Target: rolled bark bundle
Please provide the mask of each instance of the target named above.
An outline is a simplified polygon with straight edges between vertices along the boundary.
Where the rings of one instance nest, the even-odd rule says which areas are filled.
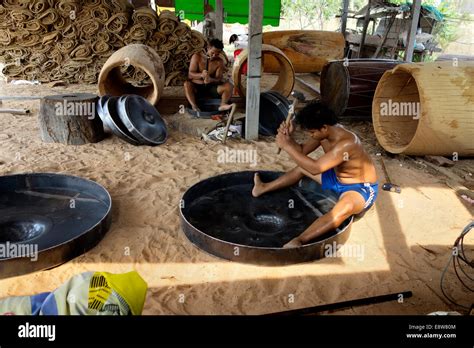
[[[61,51],[56,47],[54,47],[49,53],[48,51],[47,57],[52,60],[58,64],[61,64],[63,60],[63,57]]]
[[[79,0],[60,0],[56,2],[55,8],[61,17],[67,18],[76,17],[76,15],[79,11]]]
[[[170,51],[157,51],[157,52],[161,59],[163,64],[167,63],[169,61],[170,57],[171,56]]]
[[[460,156],[474,156],[474,144],[472,136],[474,132],[473,112],[474,88],[474,62],[459,61],[455,67],[451,61],[440,62],[401,64],[384,74],[379,82],[375,93],[372,107],[374,128],[377,139],[383,148],[391,153],[415,155],[429,155],[452,156],[456,153]]]
[[[49,25],[53,24],[59,19],[59,15],[57,11],[51,7],[44,12],[39,15],[38,18],[44,26],[45,25]]]
[[[35,0],[31,1],[15,0],[5,0],[0,6],[0,50],[3,54],[0,58],[5,64],[20,64],[23,68],[23,73],[11,65],[6,69],[7,75],[10,71],[16,79],[19,75],[26,75],[30,78],[38,73],[38,80],[46,82],[50,79],[61,79],[71,83],[78,82],[94,82],[107,58],[115,51],[131,43],[145,44],[158,51],[168,75],[172,73],[172,79],[167,79],[168,83],[175,85],[182,82],[186,76],[190,58],[194,52],[201,51],[205,44],[204,37],[198,32],[191,30],[185,23],[181,23],[173,12],[164,11],[158,16],[150,8],[140,8],[135,11],[126,0]],[[138,69],[130,69],[123,76],[138,84],[146,83],[149,79]],[[88,66],[77,66],[74,62],[82,62]]]
[[[39,35],[35,34],[27,34],[21,41],[22,46],[27,47],[35,46],[36,45],[41,42],[41,39]]]
[[[275,47],[270,45],[262,44],[262,59],[264,61],[270,56],[275,58],[279,64],[279,74],[278,79],[275,84],[270,90],[276,91],[286,97],[289,96],[293,89],[295,81],[295,73],[292,64],[282,51]],[[244,64],[248,58],[248,49],[243,50],[235,61],[232,74],[233,80],[239,92],[242,97],[246,95],[246,86],[242,82],[242,71]]]
[[[42,33],[46,31],[46,26],[43,25],[40,20],[34,19],[24,23],[23,26],[24,29],[31,33],[38,33],[36,34]]]
[[[173,71],[173,72],[167,75],[165,83],[168,86],[172,86],[181,85],[187,80],[185,75],[182,72],[178,71]]]
[[[191,44],[193,47],[197,47],[204,48],[206,44],[204,37],[201,33],[195,30],[191,30],[191,36],[190,40]]]
[[[80,23],[80,33],[81,31],[80,37],[83,41],[87,41],[91,38],[95,36],[100,30],[101,26],[99,22],[92,18],[87,20]]]
[[[85,44],[80,44],[82,45],[79,45],[72,51],[70,55],[72,59],[78,60],[81,59],[87,59],[90,57],[91,53],[91,49],[89,45]]]
[[[18,8],[27,9],[30,2],[29,0],[4,0],[3,3],[4,7],[9,10],[18,9]]]
[[[93,9],[101,5],[102,1],[103,0],[86,0],[85,3],[84,8],[88,10],[91,9]]]
[[[10,45],[13,41],[12,35],[11,34],[9,30],[1,29],[0,30],[0,44],[5,46]]]
[[[23,75],[23,68],[19,65],[12,63],[5,65],[2,70],[2,74],[6,76],[15,77],[19,77]]]
[[[127,26],[129,21],[127,13],[121,12],[122,13],[117,13],[112,16],[105,25],[107,30],[112,33],[118,34],[122,32]]]
[[[65,38],[75,39],[78,38],[77,30],[76,26],[70,24],[66,26],[62,32],[62,36]]]
[[[160,46],[166,42],[167,38],[163,33],[157,31],[155,32],[154,32],[148,41],[148,45],[155,48],[159,48]]]
[[[160,50],[163,50],[170,51],[177,47],[180,43],[179,39],[175,36],[174,35],[171,35],[167,36],[167,41],[160,46]]]
[[[30,20],[34,18],[34,16],[29,10],[21,8],[17,8],[19,9],[15,9],[10,12],[10,15],[12,19],[15,23],[22,23]]]
[[[59,42],[58,41],[57,47],[60,51],[63,56],[66,56],[70,54],[68,53],[71,53],[77,45],[77,42],[73,39],[64,39]]]
[[[120,96],[124,94],[137,94],[143,96],[154,105],[159,101],[163,91],[165,79],[165,69],[158,54],[151,48],[144,45],[135,44],[124,47],[113,54],[107,61],[100,72],[98,85],[100,95],[107,95]],[[126,81],[120,71],[120,67],[124,65],[130,65],[142,69],[151,79],[153,85],[144,87],[136,87]]]
[[[166,35],[168,35],[174,32],[174,31],[178,25],[178,20],[174,13],[170,11],[162,11],[159,16],[158,25],[159,31],[163,32]]]
[[[145,30],[150,31],[154,31],[157,27],[158,17],[155,11],[148,7],[142,7],[135,10],[132,16],[132,19],[135,24],[140,24]]]
[[[42,64],[40,70],[43,72],[48,72],[50,71],[57,66],[57,63],[55,61],[51,60],[47,60],[46,62]]]
[[[58,40],[60,35],[59,31],[53,31],[55,32],[51,32],[46,35],[43,36],[42,43],[43,45],[47,46],[51,44],[55,44]]]
[[[46,54],[39,52],[33,52],[30,58],[30,62],[36,66],[40,66],[45,62],[49,59],[48,58],[46,55]]]
[[[112,47],[107,43],[109,42],[99,39],[97,41],[93,42],[92,46],[92,50],[94,53],[95,54],[100,56],[105,55],[107,55],[112,49]]]
[[[94,18],[94,20],[102,24],[106,24],[109,19],[110,18],[108,10],[106,8],[101,6],[97,6],[90,11],[92,18]]]
[[[48,9],[52,7],[52,1],[48,0],[31,0],[29,5],[28,7],[31,12],[36,15],[40,14],[40,13],[44,12]]]
[[[133,6],[126,0],[103,0],[102,2],[104,6],[110,8],[112,12],[127,12],[133,8]]]
[[[126,43],[131,42],[145,42],[147,39],[148,35],[148,31],[143,28],[140,24],[136,24],[131,27],[126,35],[124,39]]]
[[[191,30],[189,26],[182,22],[180,22],[174,31],[174,35],[182,42],[188,42],[191,38]]]

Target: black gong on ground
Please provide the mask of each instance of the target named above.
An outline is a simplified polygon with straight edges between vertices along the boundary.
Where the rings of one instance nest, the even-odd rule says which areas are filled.
[[[282,246],[300,234],[318,218],[332,209],[337,199],[331,191],[323,191],[318,183],[305,178],[296,186],[263,195],[258,198],[252,197],[253,179],[255,172],[247,171],[221,175],[207,179],[196,184],[186,191],[181,202],[181,222],[183,231],[189,240],[204,251],[222,258],[239,262],[266,265],[283,265],[311,261],[324,257],[328,245],[343,244],[349,236],[352,218],[347,219],[339,228],[302,247],[283,249]],[[265,182],[275,179],[283,173],[276,172],[260,172],[261,179]]]
[[[111,219],[111,198],[106,189],[94,182],[77,177],[58,174],[24,174],[0,177],[0,278],[8,277],[54,267],[82,254],[89,250],[98,244],[110,227]],[[37,250],[39,254],[31,254]]]

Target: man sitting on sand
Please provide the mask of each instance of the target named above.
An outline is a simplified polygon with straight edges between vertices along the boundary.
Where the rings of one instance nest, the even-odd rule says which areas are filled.
[[[358,137],[338,124],[335,116],[330,110],[320,103],[312,103],[303,108],[296,116],[296,122],[303,129],[308,132],[311,138],[303,145],[296,143],[290,136],[295,128],[291,123],[288,127],[284,122],[280,127],[276,139],[278,146],[289,154],[297,166],[277,179],[271,182],[263,183],[257,173],[254,178],[255,184],[252,192],[253,196],[257,197],[267,192],[284,188],[296,184],[305,176],[317,181],[322,184],[322,189],[335,191],[339,198],[332,210],[319,218],[300,235],[283,246],[287,248],[300,246],[340,226],[342,222],[351,216],[359,214],[369,209],[375,202],[378,192],[378,187],[376,171],[373,163],[370,157],[363,147]],[[307,155],[319,148],[321,146],[325,154],[315,160]]]
[[[232,106],[228,104],[231,96],[233,87],[231,83],[222,79],[225,71],[225,65],[223,60],[220,56],[224,47],[222,42],[218,39],[213,39],[208,42],[207,54],[201,53],[195,53],[191,59],[188,76],[189,80],[184,83],[185,92],[187,99],[191,105],[192,109],[198,112],[200,111],[196,101],[197,98],[220,98],[221,100],[219,111],[229,110]]]

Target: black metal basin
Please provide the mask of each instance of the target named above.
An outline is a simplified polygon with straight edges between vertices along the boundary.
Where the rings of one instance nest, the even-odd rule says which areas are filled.
[[[181,223],[183,231],[189,240],[201,249],[215,256],[234,261],[265,265],[283,265],[311,261],[324,257],[325,245],[342,244],[348,239],[353,218],[347,219],[339,228],[324,235],[310,243],[298,248],[283,249],[282,246],[300,234],[319,217],[331,210],[337,199],[331,191],[321,191],[321,186],[316,182],[305,178],[296,186],[275,192],[268,193],[258,198],[252,197],[253,179],[255,172],[248,171],[225,174],[207,179],[196,184],[187,190],[183,196],[180,207]],[[276,179],[282,172],[260,172],[261,179],[265,182]]]
[[[77,177],[58,174],[23,174],[0,177],[0,278],[23,274],[56,266],[82,254],[94,247],[103,237],[110,227],[111,221],[111,198],[107,190],[95,182]]]

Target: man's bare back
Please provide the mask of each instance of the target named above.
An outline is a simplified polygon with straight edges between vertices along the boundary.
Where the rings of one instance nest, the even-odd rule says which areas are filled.
[[[376,171],[372,160],[363,147],[358,137],[353,133],[347,130],[340,125],[336,125],[335,131],[336,135],[332,140],[325,139],[319,142],[325,153],[329,153],[333,150],[338,151],[342,150],[343,161],[338,166],[334,168],[337,176],[341,183],[349,184],[369,182],[370,183],[375,183],[377,179]]]

